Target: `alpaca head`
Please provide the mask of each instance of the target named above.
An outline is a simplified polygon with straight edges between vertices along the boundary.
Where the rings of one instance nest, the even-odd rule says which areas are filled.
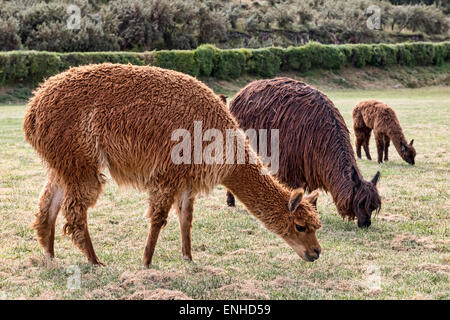
[[[401,154],[400,154],[403,160],[412,165],[416,164],[415,163],[415,160],[416,152],[414,147],[413,146],[414,139],[408,144],[406,144],[402,142],[400,142],[401,148]]]
[[[282,237],[293,249],[301,258],[307,261],[313,261],[318,259],[321,251],[321,248],[316,237],[316,232],[321,226],[318,214],[316,208],[316,204],[318,196],[318,192],[316,191],[307,196],[304,196],[304,190],[302,188],[292,191],[288,205],[289,215],[289,221],[287,229],[285,233]]]
[[[371,216],[373,211],[378,212],[381,208],[381,200],[377,190],[376,185],[378,181],[380,176],[380,172],[378,171],[370,182],[364,180],[360,178],[355,168],[352,166],[352,180],[354,184],[353,191],[352,209],[354,216],[356,216],[358,223],[358,227],[362,228],[365,227],[369,227],[371,224]]]

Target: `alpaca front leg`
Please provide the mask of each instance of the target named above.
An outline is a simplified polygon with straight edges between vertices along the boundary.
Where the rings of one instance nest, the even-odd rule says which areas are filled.
[[[390,144],[390,139],[386,134],[384,142],[384,160],[387,161],[388,161],[388,151]]]
[[[378,155],[378,163],[382,163],[383,162],[384,144],[384,139],[383,135],[376,135],[375,137],[377,149]]]
[[[63,189],[54,182],[51,176],[43,190],[39,203],[39,210],[36,214],[36,218],[32,227],[34,228],[37,234],[38,240],[43,249],[46,256],[50,258],[54,258],[54,247],[55,225],[57,216],[60,210],[63,197]]]
[[[182,244],[182,251],[183,259],[190,261],[192,261],[191,246],[191,232],[193,217],[193,209],[195,197],[190,196],[184,197],[179,205],[179,209],[178,213],[180,225],[181,236]]]
[[[362,145],[363,141],[362,140],[357,138],[355,142],[356,148],[357,157],[360,159],[361,159],[361,153]]]

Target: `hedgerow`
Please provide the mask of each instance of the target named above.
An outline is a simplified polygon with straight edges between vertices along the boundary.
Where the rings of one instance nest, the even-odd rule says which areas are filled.
[[[85,52],[61,53],[41,51],[14,51],[0,52],[0,84],[35,84],[72,66],[107,62],[116,63],[130,63],[136,65],[151,65],[179,71],[195,76],[211,76],[216,78],[229,80],[238,78],[245,73],[267,78],[274,77],[279,70],[303,72],[313,69],[338,69],[345,66],[350,66],[361,68],[368,65],[385,68],[395,65],[414,66],[440,65],[446,61],[450,61],[450,42],[434,43],[419,42],[415,43],[389,44],[370,45],[366,44],[325,45],[317,43],[311,43],[298,47],[279,48],[275,47],[258,49],[237,49],[221,50],[212,45],[203,45],[194,50],[170,50],[139,52]]]

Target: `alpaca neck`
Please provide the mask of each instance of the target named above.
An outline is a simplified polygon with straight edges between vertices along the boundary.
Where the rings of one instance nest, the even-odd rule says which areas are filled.
[[[389,132],[388,135],[392,142],[395,148],[400,156],[402,154],[401,149],[401,144],[407,145],[408,144],[404,135],[401,129],[401,128],[394,131]]]
[[[227,176],[222,182],[245,206],[256,218],[263,222],[267,229],[281,236],[285,232],[288,221],[288,217],[284,216],[288,211],[288,203],[290,195],[290,191],[279,183],[269,174],[261,174],[262,165],[252,164],[243,164],[241,165],[236,165],[232,173]]]
[[[352,212],[352,203],[353,191],[355,183],[351,178],[350,174],[346,174],[343,176],[337,176],[332,178],[328,183],[328,189],[333,198],[333,199],[336,204],[341,215],[354,215],[349,212]]]

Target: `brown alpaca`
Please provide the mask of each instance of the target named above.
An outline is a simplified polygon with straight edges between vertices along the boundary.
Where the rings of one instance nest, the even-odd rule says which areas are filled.
[[[275,79],[254,81],[241,90],[230,102],[230,111],[237,119],[242,129],[279,129],[279,148],[280,156],[277,177],[292,188],[303,187],[310,191],[320,189],[330,192],[341,216],[351,219],[357,218],[359,227],[370,227],[372,212],[381,208],[381,201],[376,188],[376,184],[379,178],[379,171],[370,182],[363,179],[355,160],[348,129],[341,114],[328,97],[318,90],[302,82],[287,78],[277,78]],[[227,200],[228,205],[234,205],[234,196],[228,191]]]
[[[402,159],[411,165],[415,165],[415,160],[416,152],[413,146],[414,139],[408,144],[405,138],[398,119],[393,109],[387,105],[381,102],[373,100],[359,102],[352,111],[354,131],[356,140],[356,150],[358,158],[361,158],[361,148],[363,146],[367,159],[371,160],[369,149],[369,142],[372,129],[374,132],[378,155],[378,163],[382,163],[384,154],[384,161],[388,161],[388,150],[391,140]]]
[[[262,221],[266,228],[282,237],[304,260],[313,261],[319,257],[320,249],[315,233],[320,226],[318,215],[312,203],[318,195],[303,197],[303,189],[292,191],[278,182],[269,175],[263,174],[261,164],[241,132],[237,137],[235,152],[240,146],[245,153],[246,164],[234,164],[195,162],[195,144],[175,154],[184,156],[194,151],[194,162],[176,164],[173,159],[174,149],[179,143],[171,138],[178,128],[195,137],[195,122],[201,121],[203,134],[208,129],[217,129],[223,134],[229,129],[238,130],[237,123],[221,100],[206,86],[194,78],[177,72],[154,67],[113,64],[102,64],[74,68],[50,78],[35,91],[23,124],[26,140],[35,148],[49,169],[48,182],[44,188],[34,226],[40,243],[48,257],[54,257],[53,248],[56,216],[61,208],[67,221],[63,232],[72,236],[73,241],[92,264],[101,264],[94,251],[88,230],[87,210],[96,203],[105,180],[101,172],[106,167],[117,184],[133,186],[149,193],[149,207],[150,229],[144,253],[144,265],[148,266],[151,262],[160,230],[165,224],[170,209],[173,204],[178,212],[181,232],[183,257],[191,260],[191,228],[194,199],[197,193],[211,190],[216,184],[223,184],[235,194],[255,217]],[[199,141],[201,147],[208,146],[204,139]],[[257,159],[250,165],[249,158]]]

